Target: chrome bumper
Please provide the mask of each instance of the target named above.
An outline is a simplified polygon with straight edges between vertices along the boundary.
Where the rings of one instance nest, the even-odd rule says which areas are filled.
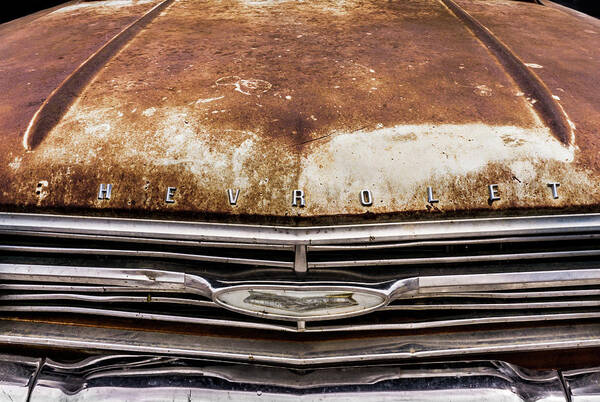
[[[201,400],[282,401],[291,400],[314,401],[344,401],[358,399],[365,401],[411,400],[430,401],[483,401],[565,401],[594,400],[600,397],[599,370],[593,369],[565,372],[554,370],[539,371],[527,370],[501,361],[484,361],[437,363],[414,365],[386,365],[300,370],[254,365],[146,355],[112,355],[98,356],[67,364],[57,362],[50,359],[0,355],[0,400],[25,401],[41,401],[56,400],[71,401],[102,400],[189,401]]]

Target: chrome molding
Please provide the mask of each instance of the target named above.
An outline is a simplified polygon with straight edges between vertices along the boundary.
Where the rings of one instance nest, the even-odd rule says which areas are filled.
[[[313,262],[308,263],[308,269],[313,268],[317,269],[324,268],[333,268],[359,266],[364,267],[397,265],[412,265],[457,263],[476,262],[509,261],[540,259],[550,259],[570,257],[588,257],[600,255],[600,250],[579,250],[577,251],[551,252],[539,253],[523,253],[468,256],[444,257],[410,258],[394,259],[356,260]]]
[[[28,253],[45,253],[54,254],[67,253],[75,255],[97,255],[120,256],[129,256],[159,258],[179,259],[183,260],[203,262],[210,262],[265,266],[270,267],[293,268],[293,263],[282,261],[276,261],[225,257],[167,252],[128,250],[102,249],[92,248],[71,248],[49,247],[36,247],[5,245],[0,245],[0,251],[8,251]]]
[[[280,244],[256,244],[236,242],[197,241],[191,240],[176,240],[170,239],[117,236],[104,235],[100,236],[89,234],[63,233],[57,232],[38,232],[27,230],[0,230],[0,235],[18,235],[35,236],[45,238],[49,237],[62,239],[95,240],[116,241],[126,243],[168,245],[198,247],[227,248],[265,250],[286,250],[290,251],[294,249],[294,245]]]
[[[554,215],[546,216],[451,220],[328,226],[297,227],[185,222],[53,215],[9,213],[0,213],[0,230],[4,232],[49,233],[63,233],[98,237],[115,236],[136,239],[152,239],[230,242],[260,245],[268,244],[285,245],[305,244],[310,245],[326,245],[356,243],[372,244],[381,242],[408,241],[431,239],[452,239],[470,237],[506,236],[551,234],[552,235],[596,231],[600,230],[600,214]]]
[[[161,297],[154,297],[114,296],[98,296],[73,294],[42,293],[44,294],[22,294],[0,295],[0,301],[29,301],[52,300],[64,300],[85,301],[107,303],[121,302],[130,303],[160,303],[181,304],[206,307],[218,307],[215,303],[208,301],[204,301],[185,298]]]
[[[0,320],[0,342],[7,345],[33,346],[83,350],[93,352],[137,353],[200,358],[305,367],[315,367],[321,365],[384,361],[405,361],[409,359],[434,358],[460,358],[488,353],[546,351],[576,348],[585,354],[585,348],[600,347],[600,324],[551,325],[521,329],[505,329],[425,334],[405,334],[381,335],[374,337],[356,337],[341,339],[330,339],[325,342],[319,339],[307,339],[300,341],[281,339],[266,339],[204,334],[200,335],[173,333],[127,330],[95,327]]]
[[[441,240],[419,241],[410,241],[399,243],[373,244],[345,245],[311,245],[307,246],[308,251],[345,251],[368,250],[378,250],[413,247],[442,246],[469,245],[497,244],[533,242],[553,241],[588,240],[600,239],[600,234],[579,234],[577,235],[546,236],[508,237],[495,237],[491,239],[477,239]]]

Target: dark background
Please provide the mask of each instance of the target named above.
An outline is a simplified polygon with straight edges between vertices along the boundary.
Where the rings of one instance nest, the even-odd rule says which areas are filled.
[[[10,2],[10,9],[6,4],[0,15],[0,23],[33,13],[37,11],[53,7],[66,1],[62,0],[22,0],[20,1],[14,1]],[[565,5],[594,16],[600,18],[600,0],[553,0],[556,2]]]
[[[53,7],[67,1],[64,0],[22,0],[18,1],[5,2],[3,9],[0,13],[0,23],[6,22],[38,11]],[[6,4],[8,2],[10,6]]]
[[[552,0],[555,2],[567,6],[571,7],[580,11],[588,14],[600,18],[600,0]]]

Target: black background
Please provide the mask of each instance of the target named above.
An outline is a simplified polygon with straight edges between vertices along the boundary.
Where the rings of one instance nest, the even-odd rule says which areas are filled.
[[[3,8],[0,12],[0,23],[5,22],[24,16],[31,14],[37,11],[53,7],[57,5],[65,2],[65,0],[23,0],[19,1],[13,1],[9,2],[7,1],[3,2]]]
[[[600,0],[552,0],[558,3],[567,6],[571,7],[578,10],[594,16],[600,19]]]

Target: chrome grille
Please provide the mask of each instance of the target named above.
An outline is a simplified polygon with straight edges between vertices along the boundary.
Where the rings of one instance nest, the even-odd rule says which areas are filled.
[[[261,226],[204,224],[8,214],[0,214],[0,311],[6,316],[57,314],[109,317],[294,332],[327,332],[429,329],[510,323],[532,323],[544,321],[565,321],[600,318],[600,273],[599,262],[600,216],[592,215],[386,224],[328,227],[290,228]],[[301,323],[272,320],[245,315],[223,309],[212,300],[210,287],[248,284],[340,285],[391,290],[389,303],[375,312],[351,318]]]

